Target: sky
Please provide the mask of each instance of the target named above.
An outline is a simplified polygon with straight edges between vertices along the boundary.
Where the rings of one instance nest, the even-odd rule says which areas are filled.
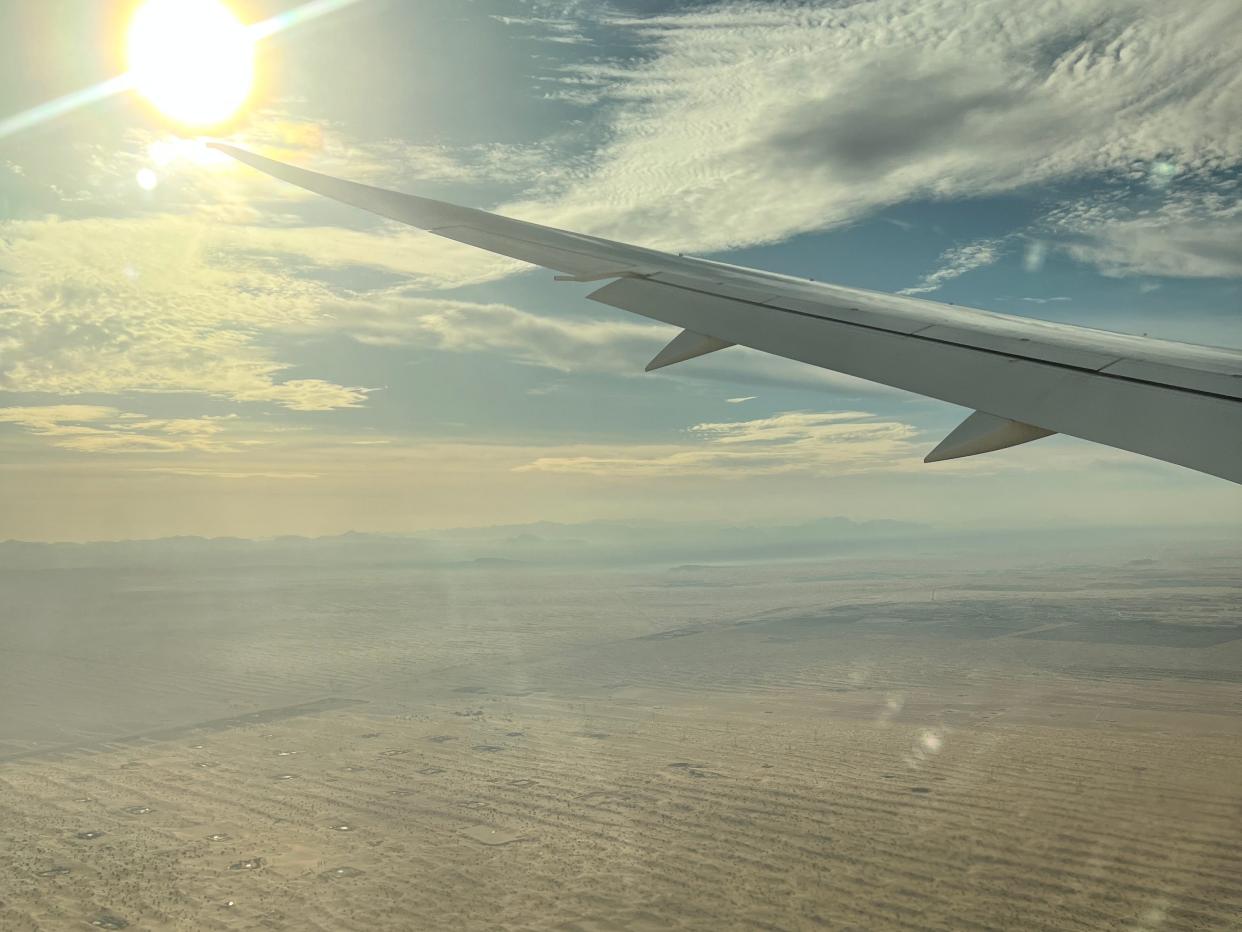
[[[1239,486],[1085,441],[1056,437],[985,457],[929,466],[920,460],[968,411],[737,347],[648,375],[642,367],[676,331],[584,300],[590,288],[322,200],[205,151],[137,93],[125,90],[68,112],[0,130],[0,539],[107,540],[183,535],[256,537],[594,520],[786,522],[834,515],[986,528],[1195,525],[1242,529]],[[243,110],[211,134],[303,167],[605,237],[828,281],[1063,322],[1215,345],[1242,346],[1242,27],[1234,0],[1028,0],[867,0],[855,3],[482,0],[356,0],[286,27],[258,43],[256,83]],[[121,73],[133,2],[33,0],[0,6],[0,124]],[[301,3],[231,3],[247,24],[298,11]]]

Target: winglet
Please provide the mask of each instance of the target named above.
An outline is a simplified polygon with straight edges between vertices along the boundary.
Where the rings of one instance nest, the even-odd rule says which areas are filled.
[[[736,344],[688,330],[684,330],[666,345],[644,368],[648,372],[714,352]]]
[[[931,463],[996,451],[1050,436],[1055,432],[1028,424],[976,411],[969,416],[924,458],[924,462]]]

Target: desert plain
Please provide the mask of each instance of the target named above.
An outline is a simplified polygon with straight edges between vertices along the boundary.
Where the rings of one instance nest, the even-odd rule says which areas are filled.
[[[969,559],[933,546],[795,560],[589,568],[482,561],[460,565],[53,567],[4,571],[5,620],[0,636],[0,929],[298,930],[379,929],[867,929],[1225,929],[1242,927],[1242,549],[1220,542],[1164,548],[1146,543],[1068,558],[1053,552]]]

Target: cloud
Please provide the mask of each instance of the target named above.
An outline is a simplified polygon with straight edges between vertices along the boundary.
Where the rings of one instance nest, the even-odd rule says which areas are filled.
[[[731,3],[629,19],[586,5],[564,5],[543,15],[501,18],[512,25],[577,36],[582,29],[606,30],[625,56],[573,62],[544,77],[555,87],[586,94],[597,110],[592,128],[530,144],[425,145],[396,140],[355,141],[337,128],[268,113],[236,141],[332,174],[409,190],[446,181],[486,186],[485,200],[507,186],[526,190],[498,208],[511,215],[674,250],[712,251],[767,242],[843,224],[886,206],[916,199],[968,198],[1075,178],[1141,178],[1155,190],[1217,175],[1242,161],[1242,72],[1234,66],[1242,29],[1231,0],[1176,4],[1122,0],[1035,0],[1015,8],[1009,0],[876,1],[864,4]],[[298,218],[312,196],[244,169],[219,170],[182,158],[170,164],[152,207],[244,221],[235,232],[266,255],[299,256],[321,268],[366,267],[406,276],[425,288],[442,288],[509,275],[522,265],[370,220],[366,229],[330,230]],[[162,140],[153,137],[121,164],[95,170],[132,198],[134,172]],[[1113,251],[1082,248],[1077,255],[1113,268],[1129,267]],[[1223,230],[1187,231],[1186,240],[1206,240],[1209,254],[1224,242]],[[1231,253],[1212,268],[1237,266]]]
[[[562,19],[546,17],[523,17],[499,15],[492,14],[491,18],[507,26],[516,27],[521,30],[523,37],[533,40],[562,44],[587,44],[592,40],[583,33],[581,22],[571,19]]]
[[[865,4],[733,3],[631,19],[584,6],[562,7],[553,18],[507,18],[514,29],[552,22],[560,35],[594,27],[625,43],[625,57],[572,62],[543,77],[555,94],[583,94],[595,109],[593,126],[531,144],[425,145],[396,140],[359,141],[334,128],[268,113],[238,142],[331,174],[410,191],[445,182],[480,185],[480,207],[499,195],[501,213],[675,251],[715,251],[779,240],[844,224],[898,202],[996,195],[1069,179],[1140,180],[1155,192],[1217,177],[1242,163],[1242,73],[1233,65],[1242,30],[1230,0],[1175,4],[1130,0],[1034,1],[1016,8],[1007,0],[877,1]],[[439,289],[501,278],[524,266],[342,210],[360,229],[331,229],[299,219],[313,196],[246,170],[217,171],[187,160],[173,162],[152,206],[236,221],[234,234],[267,256],[299,257],[322,268],[367,267],[406,277],[422,288]],[[1237,268],[1217,216],[1208,230],[1186,229],[1187,246],[1204,245],[1204,269]],[[1115,270],[1131,267],[1106,240],[1094,251],[1089,242],[1075,254]],[[130,190],[141,152],[112,173]],[[1028,267],[1038,268],[1046,246],[1035,242],[1027,252]],[[1144,245],[1129,251],[1140,264],[1151,251]],[[505,199],[503,189],[516,187],[526,193]]]
[[[233,419],[233,415],[192,418],[148,418],[139,414],[125,413],[108,406],[63,404],[55,405],[0,407],[0,422],[13,424],[39,436],[50,437],[54,446],[83,453],[147,452],[154,453],[179,453],[193,451],[204,453],[232,453],[259,442],[255,440],[224,440],[218,436],[227,430],[227,422]]]
[[[0,408],[0,422],[16,424],[36,433],[61,436],[90,432],[99,428],[81,426],[85,423],[96,422],[123,415],[116,409],[108,406],[63,404],[40,406],[13,406]]]
[[[361,404],[366,389],[314,379],[280,380],[285,366],[259,338],[261,331],[281,329],[313,318],[322,302],[334,294],[327,286],[274,267],[262,257],[243,254],[237,243],[188,218],[161,217],[129,220],[30,221],[7,223],[0,245],[0,350],[0,389],[13,392],[42,392],[68,396],[84,393],[193,392],[241,401],[269,402],[295,410],[321,411]]]
[[[882,207],[916,199],[967,198],[1073,178],[1127,176],[1135,159],[1178,165],[1178,178],[1210,176],[1242,158],[1242,72],[1234,66],[1242,29],[1230,0],[1177,4],[1120,0],[1088,0],[1068,6],[1056,0],[1037,0],[1016,7],[1007,0],[874,1],[863,5],[731,4],[638,19],[613,18],[611,27],[628,30],[646,53],[618,62],[589,62],[563,68],[565,74],[607,89],[608,131],[589,171],[568,179],[559,197],[530,199],[507,206],[515,215],[664,248],[708,251],[774,241],[847,222]]]
[[[420,295],[413,286],[353,292],[316,273],[317,263],[386,262],[376,237],[350,230],[270,230],[164,215],[131,218],[9,222],[0,249],[0,391],[59,394],[195,393],[243,404],[273,405],[296,411],[330,411],[363,405],[370,388],[313,377],[288,378],[279,352],[297,335],[340,332],[368,345],[415,345],[455,352],[489,352],[563,372],[635,375],[669,337],[668,328],[627,318],[614,320],[554,318],[503,305]],[[749,351],[737,350],[680,368],[674,376],[857,393],[873,389],[865,383]],[[400,251],[392,245],[394,265]]]
[[[956,146],[961,138],[978,132],[977,126],[991,123],[1021,101],[1021,90],[978,78],[976,74],[958,69],[937,74],[912,75],[883,67],[883,63],[873,63],[855,79],[869,88],[865,99],[834,94],[800,104],[790,112],[787,125],[765,141],[765,145],[800,163],[805,170],[821,172],[827,164],[842,180],[868,180],[878,175],[888,175],[916,160]]]
[[[559,146],[573,141],[552,133],[535,142],[521,143],[494,141],[455,145],[422,143],[393,138],[359,140],[333,125],[291,118],[275,110],[264,115],[247,130],[244,138],[234,140],[240,145],[282,160],[314,160],[317,170],[381,186],[420,186],[444,184],[486,184],[495,188],[517,185],[529,187],[556,173],[556,166],[568,164]],[[307,200],[317,196],[295,188],[278,193],[270,178],[242,169],[239,176],[194,174],[199,183],[212,178],[234,190],[240,185],[258,189],[275,200]]]
[[[1003,241],[998,239],[987,239],[948,249],[940,255],[941,267],[924,277],[918,285],[902,289],[897,293],[909,295],[931,292],[938,289],[945,283],[976,269],[993,264],[999,258]]]
[[[364,345],[413,345],[457,352],[494,352],[523,363],[568,373],[644,376],[643,365],[676,333],[675,329],[630,318],[605,319],[544,316],[499,303],[484,303],[408,295],[403,288],[386,294],[331,302],[307,327],[316,330],[345,332]],[[872,394],[892,391],[886,387],[736,346],[723,352],[690,361],[651,377],[718,381],[852,394]]]
[[[256,479],[273,480],[312,480],[320,478],[320,474],[307,472],[269,471],[245,471],[224,469],[220,470],[190,467],[148,467],[136,471],[152,474],[194,478],[204,478],[234,480],[252,480]]]
[[[1023,257],[1023,269],[1029,273],[1034,273],[1042,270],[1047,257],[1047,244],[1041,240],[1032,240],[1027,243]]]
[[[691,442],[677,445],[651,445],[575,455],[543,456],[518,468],[518,472],[547,472],[623,478],[658,478],[688,476],[710,476],[716,478],[743,478],[791,473],[842,475],[856,472],[908,468],[921,460],[913,440],[917,432],[912,426],[858,411],[818,413],[791,412],[749,421],[702,423],[690,427]]]
[[[1237,182],[1228,180],[1212,184],[1189,184],[1161,192],[1159,197],[1133,200],[1106,195],[1089,198],[1063,207],[1049,215],[1044,224],[1063,238],[1059,247],[1075,259],[1097,266],[1104,274],[1117,277],[1140,276],[1163,276],[1179,278],[1242,278],[1242,205],[1237,198]]]
[[[561,446],[512,467],[513,472],[602,478],[659,480],[698,477],[739,480],[785,477],[790,481],[856,475],[903,474],[903,482],[964,475],[978,480],[1003,473],[1006,482],[1021,482],[1020,475],[1045,476],[1055,473],[1080,476],[1109,469],[1138,470],[1161,476],[1180,475],[1202,483],[1202,476],[1130,453],[1067,437],[1054,437],[1001,452],[927,465],[922,460],[936,442],[913,425],[896,418],[860,411],[794,411],[743,421],[702,422],[689,428],[681,442],[615,445]],[[501,460],[500,445],[490,455]],[[509,446],[509,453],[527,452]],[[887,483],[876,488],[897,488]]]
[[[371,297],[331,301],[323,306],[323,313],[307,324],[309,329],[345,332],[360,343],[375,345],[415,345],[459,352],[502,352],[519,361],[563,371],[625,372],[667,338],[667,328],[627,318],[616,320],[558,318],[531,313],[505,304],[472,302],[432,297],[410,297],[403,290]]]

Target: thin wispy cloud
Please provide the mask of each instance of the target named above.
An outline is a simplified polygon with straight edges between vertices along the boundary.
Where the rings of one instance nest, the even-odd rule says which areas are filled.
[[[1004,241],[997,239],[987,239],[947,249],[940,257],[940,266],[934,271],[925,276],[917,285],[902,289],[897,293],[911,295],[934,292],[946,283],[967,273],[990,265],[997,261],[1001,254]]]
[[[658,445],[572,456],[542,456],[517,471],[554,472],[617,478],[661,478],[687,476],[737,478],[794,473],[841,475],[869,469],[908,469],[917,452],[912,441],[918,431],[909,425],[853,411],[816,413],[794,412],[748,421],[701,423],[690,427],[688,441],[679,445]]]
[[[209,416],[194,418],[149,418],[139,414],[123,412],[107,405],[64,405],[18,406],[0,407],[0,423],[12,424],[38,436],[47,438],[56,447],[81,453],[186,453],[235,453],[247,447],[263,443],[258,439],[225,436],[235,415]]]
[[[138,471],[156,475],[240,481],[257,480],[297,481],[314,480],[321,477],[318,473],[302,472],[250,471],[186,467],[145,467]]]

